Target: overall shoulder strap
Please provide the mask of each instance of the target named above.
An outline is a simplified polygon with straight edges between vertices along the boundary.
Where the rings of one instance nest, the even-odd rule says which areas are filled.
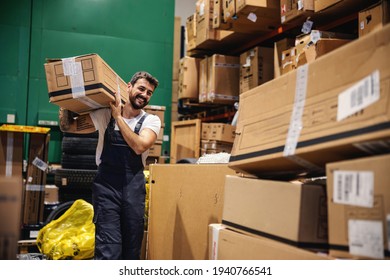
[[[145,113],[140,119],[137,123],[135,127],[134,132],[137,134],[139,134],[140,129],[142,126],[142,125],[148,114],[149,113]]]

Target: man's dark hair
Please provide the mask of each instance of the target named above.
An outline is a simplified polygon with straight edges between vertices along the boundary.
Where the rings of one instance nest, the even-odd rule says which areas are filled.
[[[149,83],[155,87],[155,89],[156,89],[159,83],[159,81],[157,79],[147,72],[143,71],[138,71],[140,72],[136,72],[132,77],[130,81],[130,82],[134,87],[134,85],[137,81],[137,80],[142,78],[146,79]]]

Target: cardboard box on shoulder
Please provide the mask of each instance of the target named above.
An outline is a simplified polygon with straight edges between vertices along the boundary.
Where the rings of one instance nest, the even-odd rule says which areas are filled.
[[[114,92],[120,92],[122,98],[122,102],[128,101],[127,85],[103,59],[97,54],[88,54],[74,57],[58,59],[47,59],[48,62],[44,64],[46,76],[49,98],[49,102],[79,114],[85,114],[92,110],[105,107],[109,107],[109,103],[115,100]]]
[[[341,161],[327,164],[327,186],[328,208],[330,255],[336,258],[359,259],[390,259],[390,187],[389,189],[390,177],[389,169],[390,163],[390,155],[381,155],[351,160]],[[384,145],[390,146],[390,142],[386,142]]]
[[[390,91],[390,70],[387,57],[390,50],[390,24],[382,29],[351,42],[314,61],[240,95],[240,109],[236,129],[236,135],[229,164],[235,170],[265,178],[287,174],[294,176],[301,174],[325,175],[325,163],[361,157],[370,155],[365,148],[368,142],[373,146],[372,141],[390,140],[390,109],[389,105]],[[343,67],[336,66],[342,61]]]

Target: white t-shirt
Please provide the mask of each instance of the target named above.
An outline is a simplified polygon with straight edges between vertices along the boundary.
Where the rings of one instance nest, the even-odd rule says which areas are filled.
[[[96,152],[96,164],[99,165],[101,161],[100,157],[102,153],[104,142],[104,134],[111,117],[111,109],[107,108],[91,111],[90,115],[95,127],[99,132],[98,142]],[[154,131],[158,136],[160,129],[161,125],[161,121],[159,117],[155,115],[149,114],[145,119],[141,127],[140,132],[145,128],[148,128]],[[136,125],[140,119],[146,112],[141,109],[141,113],[137,117],[129,119],[123,118],[132,131],[134,131]],[[146,164],[146,159],[149,153],[149,150],[146,150],[142,155],[142,160],[144,167]],[[115,123],[115,130],[119,130],[118,126]]]

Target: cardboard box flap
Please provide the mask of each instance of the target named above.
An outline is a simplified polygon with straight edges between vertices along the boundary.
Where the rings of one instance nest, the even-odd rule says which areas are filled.
[[[65,58],[47,58],[45,59],[46,63],[56,62],[59,61],[61,61]],[[87,54],[80,55],[74,56],[71,57],[75,58],[79,58],[88,56],[93,55],[94,55],[101,57],[98,54],[94,53],[91,53]],[[69,58],[71,58],[70,56]]]

